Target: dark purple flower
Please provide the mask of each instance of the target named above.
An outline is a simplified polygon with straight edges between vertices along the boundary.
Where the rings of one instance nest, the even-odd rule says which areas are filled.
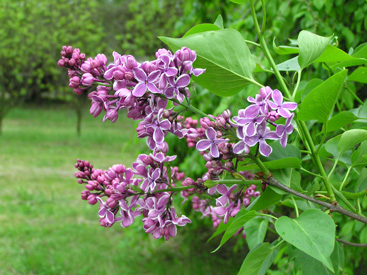
[[[291,123],[292,120],[294,116],[294,114],[293,114],[288,118],[287,119],[285,125],[277,125],[276,129],[276,133],[280,138],[280,142],[282,146],[282,147],[286,147],[287,143],[287,136],[293,132],[293,126]]]
[[[172,79],[174,78],[168,78],[169,84],[170,84],[169,86],[164,93],[165,94],[167,98],[173,98],[180,93],[179,89],[182,88],[186,87],[190,82],[190,76],[186,74],[183,74],[177,78],[177,80]]]
[[[277,110],[278,114],[285,118],[289,118],[291,115],[292,114],[288,111],[291,110],[295,110],[297,107],[297,103],[291,102],[284,102],[283,104],[283,98],[282,94],[279,90],[275,89],[272,94],[272,98],[274,102],[269,101],[269,104],[272,109]]]
[[[121,210],[120,212],[122,216],[117,218],[116,217],[116,221],[121,221],[121,225],[125,228],[131,225],[134,221],[137,216],[141,215],[141,212],[137,210],[132,210],[132,208],[136,207],[137,197],[138,196],[133,196],[133,197],[130,202],[130,205],[128,206],[126,201],[124,200],[120,200],[119,203]]]
[[[211,127],[210,127],[206,129],[205,133],[208,139],[203,139],[199,141],[196,145],[196,148],[200,151],[204,151],[210,148],[210,154],[213,156],[211,157],[217,158],[220,156],[219,151],[217,145],[225,142],[229,140],[227,139],[216,139],[216,134],[215,130]]]
[[[156,187],[157,180],[158,180],[161,174],[161,170],[158,168],[154,169],[149,169],[147,174],[147,178],[145,178],[141,186],[141,189],[145,192],[154,191]]]

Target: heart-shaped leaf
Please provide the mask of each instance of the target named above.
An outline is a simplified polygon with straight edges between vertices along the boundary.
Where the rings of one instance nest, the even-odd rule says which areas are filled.
[[[323,37],[312,33],[308,31],[300,31],[298,38],[299,52],[299,56],[298,63],[302,69],[313,63],[324,51],[328,45],[332,37]]]
[[[198,83],[213,93],[220,96],[231,96],[236,94],[242,90],[246,85],[253,83],[259,85],[252,77],[252,73],[255,69],[256,65],[246,44],[241,34],[237,31],[233,29],[225,29],[216,31],[208,31],[197,33],[181,38],[158,37],[174,51],[178,50],[184,46],[196,51],[197,55],[197,59],[194,64],[196,68],[203,68],[207,71],[194,80]]]
[[[367,67],[360,67],[356,69],[348,78],[349,81],[353,81],[363,83],[367,83]]]
[[[352,112],[347,111],[343,111],[334,116],[328,121],[327,126],[327,132],[331,132],[339,129],[349,124],[358,119]]]
[[[334,249],[335,233],[335,224],[331,217],[319,209],[309,209],[304,212],[295,220],[285,216],[279,218],[275,224],[275,228],[278,234],[286,241],[315,259],[323,263],[328,268],[333,272],[333,267],[330,261],[330,256]]]
[[[257,245],[263,242],[267,231],[268,224],[268,220],[263,218],[254,218],[246,223],[244,227],[244,231],[246,232],[246,241],[250,250],[251,250]]]

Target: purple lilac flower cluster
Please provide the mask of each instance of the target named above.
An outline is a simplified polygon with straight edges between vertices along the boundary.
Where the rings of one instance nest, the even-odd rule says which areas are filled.
[[[64,46],[61,53],[62,57],[58,62],[59,66],[67,68],[70,79],[69,85],[77,95],[87,90],[92,90],[88,96],[91,101],[90,113],[95,117],[105,110],[103,121],[109,120],[114,123],[118,118],[118,111],[126,108],[128,117],[140,121],[137,128],[137,138],[146,138],[147,144],[152,153],[148,155],[140,154],[130,169],[118,163],[105,171],[95,168],[87,161],[78,160],[75,166],[79,171],[75,175],[80,184],[84,183],[86,190],[82,191],[82,198],[92,204],[99,202],[100,225],[109,227],[118,221],[124,227],[130,226],[137,216],[142,216],[144,230],[157,238],[163,237],[167,240],[176,235],[176,226],[183,226],[191,222],[186,216],[178,217],[172,204],[173,195],[179,191],[186,201],[190,196],[193,209],[202,213],[204,217],[211,217],[214,227],[236,215],[242,207],[248,207],[251,199],[260,195],[255,186],[228,186],[219,184],[209,188],[205,186],[205,181],[218,181],[223,174],[232,175],[237,174],[244,179],[251,180],[256,176],[246,171],[238,171],[237,162],[243,160],[253,146],[259,144],[259,152],[265,156],[269,156],[272,148],[266,143],[266,139],[280,140],[282,147],[286,146],[288,135],[293,131],[291,111],[297,107],[296,103],[284,102],[281,92],[268,87],[262,88],[256,98],[249,97],[250,106],[238,112],[238,116],[231,118],[231,113],[228,109],[220,115],[201,118],[199,122],[189,117],[187,118],[167,108],[169,99],[176,105],[183,103],[184,99],[189,103],[190,92],[187,87],[192,75],[198,76],[206,70],[192,67],[196,57],[196,52],[184,47],[173,54],[164,48],[157,51],[156,60],[140,63],[132,56],[113,53],[114,63],[107,65],[107,58],[102,54],[86,59],[79,49]],[[167,156],[168,148],[165,138],[169,132],[180,138],[185,138],[189,147],[196,147],[206,160],[207,172],[195,181],[179,172],[177,167],[170,167],[176,156]],[[201,199],[197,196],[206,192],[210,194],[212,199]],[[274,123],[281,117],[286,118],[285,125]],[[175,187],[180,180],[183,185]]]
[[[172,157],[166,156],[162,153],[154,153],[156,154],[145,155],[141,154],[133,164],[132,169],[120,164],[113,166],[107,170],[96,169],[87,161],[78,160],[75,166],[79,171],[75,175],[78,179],[78,183],[82,184],[84,183],[87,190],[83,191],[81,196],[83,200],[87,200],[91,204],[100,203],[98,212],[101,226],[109,227],[118,221],[122,227],[127,227],[134,223],[136,216],[143,216],[143,227],[147,233],[151,233],[155,238],[159,238],[163,237],[167,240],[171,237],[175,236],[177,232],[176,226],[182,226],[192,222],[185,216],[178,217],[172,204],[172,193],[168,190],[176,185],[173,183],[186,177],[183,173],[179,173],[177,167],[168,170],[164,165],[165,162],[169,162],[175,159],[175,156]]]

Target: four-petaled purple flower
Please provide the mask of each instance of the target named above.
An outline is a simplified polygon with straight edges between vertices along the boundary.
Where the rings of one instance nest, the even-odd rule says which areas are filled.
[[[102,218],[106,217],[107,221],[111,224],[115,223],[114,222],[114,215],[110,210],[110,209],[104,201],[99,197],[97,197],[97,199],[101,204],[100,209],[98,213],[99,217]]]
[[[213,156],[211,157],[217,158],[220,156],[218,148],[218,144],[220,144],[228,141],[228,139],[216,139],[216,134],[215,130],[211,127],[210,127],[206,129],[205,133],[208,139],[203,139],[199,141],[196,145],[196,148],[200,151],[204,151],[210,148],[210,154]]]
[[[148,90],[153,93],[162,93],[155,85],[161,74],[160,70],[156,70],[152,72],[147,75],[147,73],[141,68],[137,67],[133,69],[133,71],[135,78],[140,82],[134,88],[133,92],[131,93],[136,97],[142,97],[145,93]]]
[[[291,102],[284,102],[283,104],[283,98],[282,94],[279,90],[275,89],[272,94],[272,98],[274,102],[269,101],[269,104],[272,109],[277,110],[277,111],[281,117],[288,118],[292,115],[291,114],[289,111],[290,110],[294,111],[297,107],[297,103]]]
[[[253,136],[249,137],[245,137],[245,142],[251,147],[258,143],[259,143],[259,150],[262,155],[267,157],[271,154],[272,150],[272,148],[266,143],[266,139],[275,140],[279,139],[279,136],[274,132],[270,131],[270,129],[266,126],[266,122],[264,120],[264,122],[257,126],[257,132],[258,133]]]

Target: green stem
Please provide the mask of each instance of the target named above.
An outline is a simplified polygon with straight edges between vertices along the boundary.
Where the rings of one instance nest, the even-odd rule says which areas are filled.
[[[174,187],[172,188],[164,189],[155,191],[152,193],[156,193],[171,192],[178,192],[193,188],[195,187],[191,185],[191,186]]]
[[[112,85],[106,83],[98,82],[96,82],[92,83],[100,86],[112,87]]]
[[[350,89],[347,85],[343,86],[347,89],[358,102],[363,105],[365,103]]]
[[[261,169],[266,177],[270,177],[271,176],[271,172],[268,169],[263,163],[260,159],[259,157],[255,157],[252,153],[249,153],[250,158],[255,162],[257,166]]]
[[[303,141],[307,148],[311,151],[311,155],[315,163],[319,170],[321,175],[327,191],[332,202],[336,201],[335,195],[333,191],[331,183],[328,178],[322,164],[319,156],[312,139],[311,135],[306,126],[305,122],[303,121],[296,120],[298,126],[301,130],[304,136],[304,140]],[[289,91],[271,55],[264,37],[260,29],[256,14],[254,3],[254,0],[250,0],[251,9],[251,13],[254,21],[256,31],[259,37],[261,47],[268,61],[273,69],[276,76],[284,92],[291,101],[295,101],[293,97]],[[298,114],[298,110],[296,108],[295,112],[296,116]]]
[[[351,210],[355,213],[357,212],[356,208],[348,201],[346,197],[333,186],[332,186],[334,193],[335,191],[336,196],[338,196],[346,205]]]
[[[209,182],[208,184],[211,187],[212,187],[219,184],[230,185],[238,184],[239,185],[249,185],[253,184],[256,185],[260,185],[262,184],[262,180],[228,180],[224,179],[226,180],[214,180]],[[205,183],[203,184],[208,187],[210,187],[205,184]]]
[[[296,85],[293,92],[292,97],[294,98],[298,89],[301,79],[302,68],[301,70],[297,72],[297,80]]]
[[[296,215],[297,219],[299,216],[299,212],[298,207],[293,196],[291,194],[291,199],[295,207]]]
[[[339,191],[342,191],[343,188],[349,175],[352,168],[352,167],[353,166],[349,167],[345,176],[341,185],[340,186]]]
[[[323,177],[317,174],[307,170],[301,167],[300,170],[307,173],[316,177],[318,177],[322,178]]]
[[[246,43],[253,45],[257,47],[261,47],[261,45],[255,42],[249,40],[245,40]]]
[[[330,178],[334,171],[338,163],[339,159],[339,156],[335,161],[333,166],[330,172],[329,173],[328,178]]]

